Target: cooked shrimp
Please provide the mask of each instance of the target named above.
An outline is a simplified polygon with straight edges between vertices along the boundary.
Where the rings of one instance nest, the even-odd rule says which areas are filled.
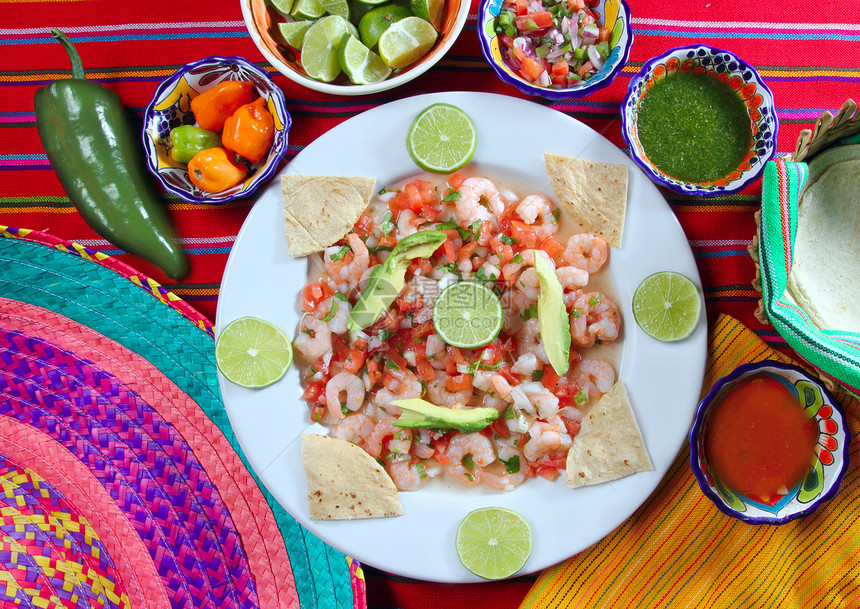
[[[490,439],[479,433],[463,434],[454,436],[449,443],[446,453],[450,460],[447,471],[461,484],[465,486],[474,486],[480,482],[481,470],[495,460],[495,455]]]
[[[589,281],[589,272],[574,266],[561,266],[556,269],[556,276],[565,291],[573,290],[584,287]]]
[[[461,196],[458,206],[465,200],[472,204],[478,204],[481,199],[486,200],[489,205],[489,209],[494,215],[494,219],[502,215],[506,207],[506,203],[495,184],[489,179],[477,177],[473,177],[465,179],[459,189]]]
[[[365,444],[365,450],[374,457],[390,461],[408,459],[412,441],[412,431],[408,429],[394,426],[395,417],[386,417],[376,424],[372,432],[367,438]],[[382,454],[386,439],[390,439],[387,444],[388,450],[387,454]]]
[[[334,417],[340,419],[344,417],[343,407],[351,411],[355,411],[359,409],[364,401],[365,393],[365,388],[364,384],[358,376],[345,372],[340,372],[334,376],[327,382],[325,391],[326,395],[326,403],[329,413]],[[340,398],[343,392],[346,392],[346,400],[342,402]]]
[[[362,445],[374,430],[376,423],[370,416],[362,413],[354,413],[347,416],[337,423],[333,430],[333,437],[351,442],[355,444]]]
[[[341,248],[334,247],[326,249],[324,253],[324,261],[327,274],[341,292],[347,292],[357,287],[364,273],[369,268],[369,252],[364,242],[356,233],[350,233],[345,237],[351,251],[338,260],[332,260],[331,256],[339,252]]]
[[[548,356],[541,340],[539,323],[538,319],[533,317],[526,321],[517,335],[518,354],[522,355],[526,353],[530,353],[536,356],[538,360],[545,364],[549,363]]]
[[[467,405],[474,395],[474,388],[470,388],[457,391],[449,391],[446,387],[446,381],[449,375],[444,371],[441,370],[436,372],[435,377],[431,380],[426,382],[426,398],[433,404],[450,408],[456,405]]]
[[[618,338],[621,322],[621,317],[615,302],[599,292],[582,293],[573,304],[573,310],[571,316],[571,336],[573,341],[580,346],[587,347],[594,345],[598,340],[602,343],[611,342]]]
[[[535,263],[535,255],[541,255],[550,265],[552,269],[555,269],[555,263],[546,251],[540,250],[530,249],[519,252],[519,259],[515,258],[516,262],[513,260],[502,267],[502,276],[510,286],[515,283],[519,273],[524,267],[533,267]]]
[[[446,345],[443,339],[438,334],[429,334],[425,342],[425,355],[432,367],[438,370],[444,370],[446,367]]]
[[[528,298],[533,301],[537,301],[540,293],[539,280],[536,270],[532,267],[528,267],[521,273],[517,281],[517,289],[523,293]]]
[[[529,438],[524,447],[523,454],[528,461],[533,462],[552,453],[557,453],[565,451],[571,446],[572,440],[562,420],[558,417],[553,417],[546,421],[535,420],[529,428],[528,434]]]
[[[400,409],[390,403],[394,400],[416,398],[421,397],[423,387],[420,379],[413,372],[408,372],[389,370],[388,372],[396,378],[396,383],[393,383],[394,388],[384,387],[378,390],[373,400],[379,407],[389,414],[395,416],[400,414]]]
[[[422,486],[434,476],[439,473],[439,468],[425,463],[417,459],[413,458],[408,460],[401,460],[390,462],[386,468],[397,488],[402,491],[411,491],[416,490]]]
[[[321,358],[332,350],[332,346],[331,331],[326,323],[310,315],[305,315],[300,324],[300,330],[293,344],[295,348],[301,352],[308,360],[315,361]]]
[[[526,196],[516,207],[516,212],[525,223],[534,227],[537,235],[541,239],[552,235],[557,232],[559,227],[557,218],[553,216],[554,206],[551,200],[547,196],[540,194]],[[534,223],[539,219],[541,221],[537,224]]]
[[[398,241],[419,231],[416,224],[412,221],[416,216],[411,210],[406,209],[399,212],[396,224],[397,228],[397,232],[396,236]]]
[[[599,271],[609,258],[609,247],[603,239],[589,233],[579,233],[571,236],[566,243],[566,247],[561,256],[564,263],[584,270],[590,273],[595,273]]]
[[[616,378],[614,369],[609,363],[603,360],[587,359],[581,359],[574,367],[574,374],[573,379],[582,392],[583,391],[587,400],[590,401],[598,399],[612,388]]]
[[[346,299],[335,296],[331,296],[324,301],[315,310],[313,314],[320,319],[329,318],[326,322],[332,333],[337,334],[345,334],[348,328],[347,324],[352,308],[351,303]]]
[[[520,451],[512,447],[502,446],[498,452],[499,465],[494,465],[494,469],[484,469],[481,473],[481,481],[496,489],[504,491],[510,491],[524,482],[528,469],[524,457]]]
[[[559,399],[548,389],[542,383],[536,382],[527,382],[520,385],[521,389],[529,401],[535,409],[540,418],[548,419],[555,416],[558,412],[559,406]]]

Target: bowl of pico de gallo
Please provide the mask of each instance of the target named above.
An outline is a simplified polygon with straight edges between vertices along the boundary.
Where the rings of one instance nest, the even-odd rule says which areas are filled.
[[[630,10],[626,0],[480,0],[478,12],[478,32],[483,55],[500,79],[527,94],[554,100],[584,97],[609,85],[626,65],[634,37],[630,17]]]

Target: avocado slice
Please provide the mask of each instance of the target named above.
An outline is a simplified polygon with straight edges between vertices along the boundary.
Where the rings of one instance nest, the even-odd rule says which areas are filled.
[[[448,237],[443,231],[426,230],[417,232],[402,239],[393,249],[383,264],[372,268],[367,285],[352,310],[348,322],[348,329],[353,332],[367,328],[383,316],[405,286],[405,273],[414,258],[429,258]]]
[[[541,337],[551,365],[557,374],[563,375],[568,371],[571,339],[569,318],[563,300],[563,289],[554,271],[548,262],[542,256],[535,254],[535,267],[538,277],[540,289],[538,300],[538,318]]]
[[[453,428],[463,433],[472,433],[482,430],[490,424],[500,415],[496,408],[484,407],[456,409],[438,406],[424,400],[416,398],[391,401],[391,403],[401,409],[402,413],[394,425],[411,429],[420,428]]]

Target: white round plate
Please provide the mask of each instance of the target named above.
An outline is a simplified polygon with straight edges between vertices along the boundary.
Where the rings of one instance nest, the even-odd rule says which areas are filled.
[[[310,423],[296,366],[280,382],[261,390],[244,389],[220,379],[220,386],[230,421],[247,458],[271,493],[297,521],[328,544],[367,564],[398,575],[432,581],[455,583],[482,581],[461,567],[454,545],[456,526],[469,511],[484,506],[500,506],[520,512],[533,530],[533,552],[522,573],[534,572],[564,560],[603,538],[633,513],[656,488],[684,443],[701,390],[706,356],[706,323],[704,313],[693,335],[680,343],[661,343],[644,334],[634,322],[630,301],[638,283],[653,272],[670,269],[684,274],[701,286],[697,268],[682,228],[660,192],[625,154],[598,133],[567,115],[529,101],[487,93],[457,92],[417,96],[389,103],[356,116],[335,127],[304,148],[283,172],[308,175],[373,176],[379,188],[419,173],[405,149],[406,132],[415,116],[433,102],[447,102],[462,108],[475,120],[480,138],[474,159],[488,174],[517,179],[552,194],[543,164],[545,151],[629,166],[628,204],[622,248],[611,251],[609,268],[624,321],[619,378],[625,383],[655,469],[612,482],[578,489],[568,489],[563,474],[554,483],[535,477],[508,494],[486,489],[455,490],[440,486],[399,493],[406,513],[401,517],[345,521],[317,521],[309,520],[305,478],[300,453],[300,434],[325,429]],[[260,197],[242,227],[228,260],[219,297],[215,332],[236,318],[251,315],[273,322],[293,337],[300,317],[300,291],[307,279],[307,261],[288,257],[284,230],[280,181],[276,178]]]

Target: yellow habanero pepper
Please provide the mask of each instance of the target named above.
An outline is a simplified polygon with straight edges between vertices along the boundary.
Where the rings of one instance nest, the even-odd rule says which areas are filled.
[[[222,136],[222,143],[226,149],[233,151],[253,163],[257,163],[266,157],[272,145],[274,137],[274,120],[270,112],[264,108],[265,100],[261,97],[252,103],[241,106],[225,121]]]
[[[216,147],[203,150],[196,154],[188,163],[188,171],[191,182],[200,189],[212,193],[218,193],[233,187],[244,179],[247,173],[247,168],[243,165],[234,163],[224,148]]]

